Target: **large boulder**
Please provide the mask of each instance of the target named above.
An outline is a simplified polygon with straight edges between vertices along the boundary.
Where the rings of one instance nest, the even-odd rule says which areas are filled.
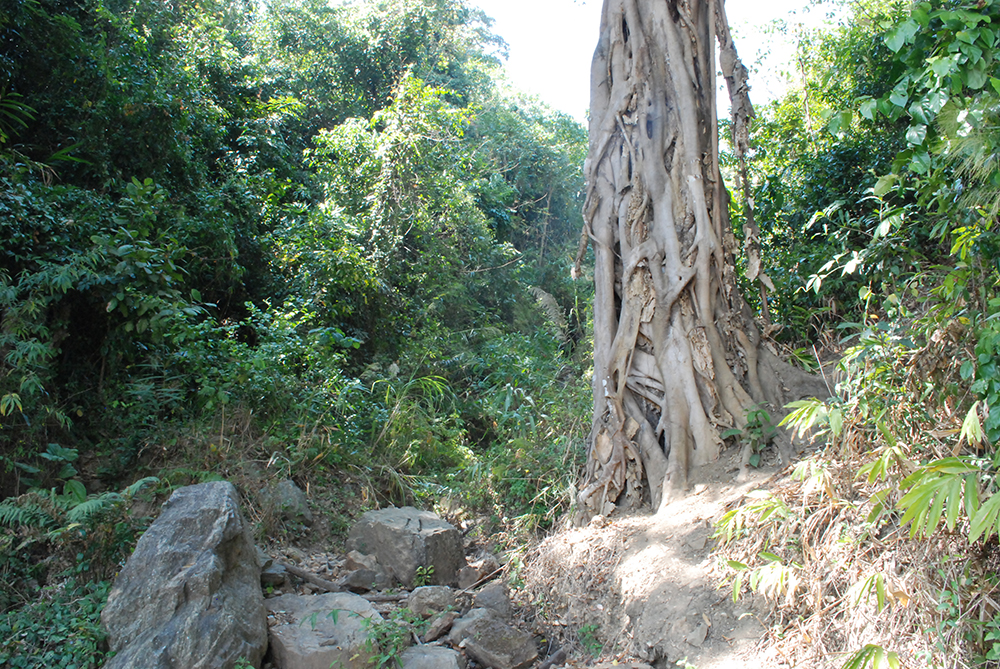
[[[372,654],[378,651],[370,640],[371,625],[382,620],[369,601],[350,593],[328,593],[320,595],[301,595],[288,594],[266,600],[266,606],[272,619],[270,634],[271,653],[276,666],[285,669],[363,669],[372,665]]]
[[[367,512],[350,531],[347,544],[348,549],[375,556],[381,566],[408,588],[414,586],[419,567],[428,575],[428,583],[439,585],[456,585],[459,569],[465,565],[462,537],[456,528],[432,513],[411,507],[385,509]]]
[[[108,669],[232,669],[241,658],[259,668],[267,646],[267,630],[257,553],[240,512],[235,488],[229,482],[213,482],[177,489],[163,507],[161,514],[142,537],[115,582],[101,617],[113,656],[104,666]]]

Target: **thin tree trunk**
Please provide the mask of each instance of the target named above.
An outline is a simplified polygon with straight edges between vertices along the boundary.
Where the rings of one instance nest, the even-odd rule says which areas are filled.
[[[723,69],[735,99],[735,143],[745,149],[746,123],[752,112],[746,93],[746,71],[736,58],[722,4],[716,0],[604,0],[600,40],[593,60],[589,158],[587,164],[588,194],[584,210],[586,234],[595,250],[594,420],[585,478],[579,501],[582,514],[608,513],[617,506],[636,507],[643,502],[645,485],[654,506],[686,486],[690,468],[715,462],[722,445],[721,430],[745,427],[747,412],[758,405],[782,406],[790,397],[821,387],[780,361],[768,348],[736,286],[733,259],[736,244],[728,221],[729,198],[719,171],[715,89],[715,36],[719,34]]]

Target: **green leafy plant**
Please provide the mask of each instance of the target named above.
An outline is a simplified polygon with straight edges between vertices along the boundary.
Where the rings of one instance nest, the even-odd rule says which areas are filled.
[[[901,665],[899,657],[897,653],[885,650],[881,645],[867,644],[847,658],[841,669],[898,669]]]
[[[427,585],[431,583],[434,573],[434,569],[433,564],[429,566],[417,566],[414,579],[414,586],[419,587]]]
[[[412,643],[413,638],[423,633],[430,621],[425,620],[408,609],[404,608],[396,610],[382,621],[373,623],[367,617],[362,622],[368,626],[368,635],[366,639],[366,649],[373,659],[376,668],[401,666],[401,655]]]
[[[598,657],[602,651],[604,645],[597,636],[599,632],[599,626],[594,624],[581,626],[577,632],[577,637],[583,647],[594,657]]]
[[[37,599],[19,608],[0,615],[0,665],[14,669],[33,669],[40,666],[85,669],[95,669],[103,663],[104,654],[102,644],[106,635],[100,624],[100,615],[111,587],[111,582],[81,583],[74,579],[70,579],[56,586],[46,586]]]
[[[762,449],[771,442],[776,433],[770,414],[762,406],[749,409],[745,417],[746,423],[743,429],[730,429],[719,434],[723,439],[731,437],[740,437],[750,449],[748,464],[753,467],[759,467]]]

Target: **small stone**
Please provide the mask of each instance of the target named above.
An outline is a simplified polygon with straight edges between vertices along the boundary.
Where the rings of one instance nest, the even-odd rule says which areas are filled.
[[[381,583],[384,588],[387,582],[383,574],[367,569],[360,569],[351,572],[339,579],[338,584],[355,593],[362,593],[377,589]]]
[[[283,479],[273,486],[266,494],[267,502],[273,514],[286,521],[300,523],[307,526],[312,525],[313,517],[305,494],[291,479]]]
[[[351,550],[348,554],[344,563],[345,569],[353,571],[353,570],[366,569],[374,571],[381,571],[379,564],[376,557],[371,555],[365,555],[355,550]]]
[[[424,636],[424,643],[434,642],[448,632],[459,615],[456,611],[449,611],[440,614],[431,622]]]
[[[270,649],[276,665],[288,669],[327,669],[332,666],[348,669],[365,669],[372,665],[371,648],[368,643],[370,626],[382,620],[371,604],[359,596],[348,593],[329,593],[321,595],[298,596],[290,595],[266,600],[267,609],[281,621],[270,628]]]
[[[271,564],[261,571],[260,579],[262,586],[269,587],[275,587],[283,585],[286,581],[288,577],[287,572],[283,566],[279,564]]]
[[[446,586],[423,586],[413,590],[407,600],[407,607],[415,614],[426,618],[454,606],[456,600],[454,592]]]
[[[702,532],[699,532],[687,540],[687,544],[692,548],[699,551],[704,549],[706,545],[708,537],[706,533]]]
[[[462,545],[462,537],[456,528],[432,513],[408,507],[367,511],[349,533],[347,544],[348,549],[376,556],[380,565],[392,576],[408,587],[413,586],[421,569],[428,575],[432,584],[449,585],[457,583],[458,572],[466,563]]]
[[[704,642],[708,633],[708,626],[703,623],[700,623],[691,634],[686,637],[686,641],[693,646],[700,647]]]

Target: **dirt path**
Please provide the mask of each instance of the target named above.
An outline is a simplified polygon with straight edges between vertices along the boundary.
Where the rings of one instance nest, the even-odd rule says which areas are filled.
[[[542,623],[566,630],[576,630],[577,642],[596,651],[595,637],[604,643],[599,655],[608,660],[641,660],[658,668],[675,666],[708,669],[763,667],[753,650],[765,631],[749,599],[733,603],[730,591],[716,588],[715,561],[710,557],[712,522],[724,513],[726,505],[765,483],[773,471],[756,471],[746,483],[735,483],[730,466],[717,466],[710,471],[695,472],[691,492],[654,515],[638,515],[614,519],[595,518],[588,526],[559,533],[544,541],[528,564],[526,590]]]

